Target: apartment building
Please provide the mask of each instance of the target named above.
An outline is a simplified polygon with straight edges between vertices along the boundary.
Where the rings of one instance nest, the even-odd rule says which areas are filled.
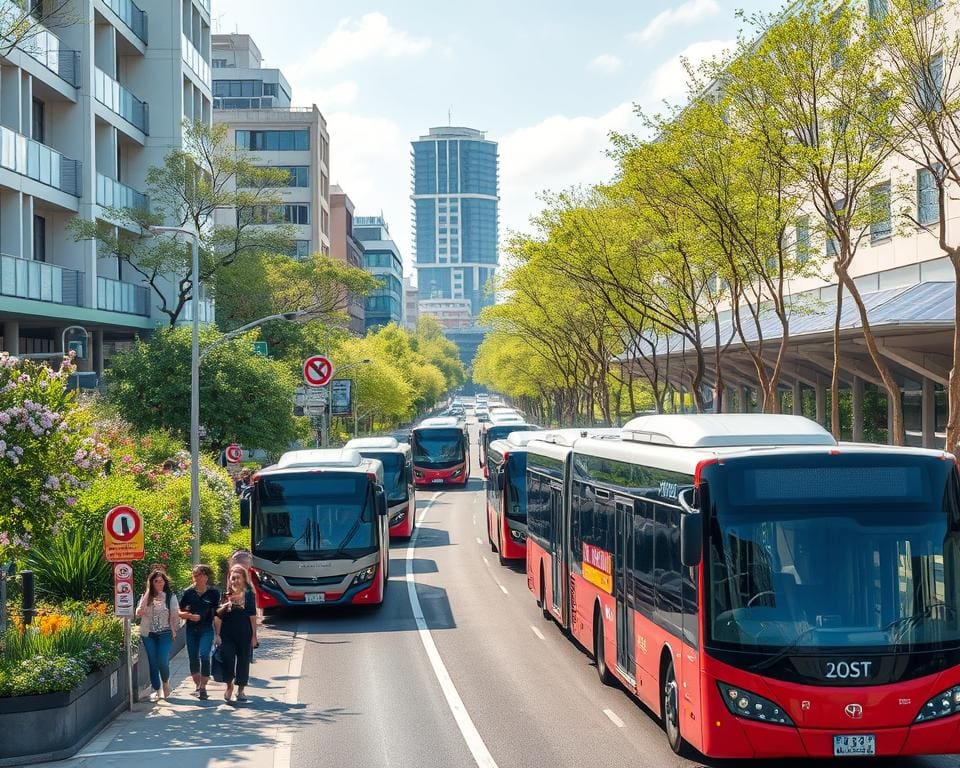
[[[392,238],[385,217],[379,216],[354,216],[354,234],[364,247],[363,262],[364,269],[380,281],[381,286],[373,290],[365,299],[365,330],[370,331],[392,323],[403,325],[404,311],[403,263],[398,247]]]
[[[108,222],[106,207],[150,206],[144,184],[149,167],[160,165],[169,151],[183,142],[183,120],[211,121],[210,46],[210,0],[75,0],[62,20],[54,19],[0,61],[0,348],[12,354],[39,354],[60,351],[65,329],[77,325],[86,331],[87,344],[79,368],[100,372],[113,353],[166,319],[156,310],[157,298],[130,267],[111,254],[99,253],[94,241],[75,242],[66,227],[74,217]],[[212,319],[212,303],[204,301],[202,319]]]
[[[277,192],[283,197],[282,212],[285,221],[294,226],[296,241],[289,255],[301,259],[312,253],[330,254],[330,211],[329,136],[325,119],[316,105],[305,107],[292,107],[292,88],[280,69],[262,67],[262,54],[249,34],[217,34],[212,37],[214,122],[228,126],[230,140],[239,149],[250,152],[256,165],[280,168],[289,172],[289,182]],[[229,217],[232,213],[222,212],[221,217]]]
[[[363,269],[364,246],[354,235],[354,203],[339,185],[334,185],[331,191],[331,257],[358,269]],[[365,302],[363,298],[350,294],[345,294],[341,309],[349,316],[349,329],[354,335],[361,336],[365,334]]]
[[[411,276],[403,277],[404,325],[408,330],[415,330],[419,319],[419,291],[417,286],[413,284]]]

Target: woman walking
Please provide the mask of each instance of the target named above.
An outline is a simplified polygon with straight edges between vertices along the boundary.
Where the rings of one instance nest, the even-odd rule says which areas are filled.
[[[214,636],[214,616],[220,602],[220,592],[209,586],[212,573],[210,566],[199,564],[192,568],[193,585],[183,593],[180,603],[179,617],[186,621],[186,644],[189,660],[189,668],[196,688],[194,695],[203,700],[208,699],[207,686],[210,675],[211,652]]]
[[[247,701],[244,691],[249,679],[249,668],[252,647],[256,644],[256,609],[252,590],[249,586],[246,570],[241,566],[236,565],[230,568],[225,597],[218,609],[214,620],[215,644],[219,647],[224,669],[224,681],[227,687],[223,698],[229,702],[233,696],[235,681],[237,688],[237,702]]]
[[[141,599],[136,611],[136,617],[141,619],[140,632],[142,644],[147,656],[153,692],[150,697],[151,701],[169,697],[169,660],[172,643],[176,636],[179,619],[179,608],[176,595],[172,592],[167,574],[160,569],[152,569],[148,578],[147,589]]]

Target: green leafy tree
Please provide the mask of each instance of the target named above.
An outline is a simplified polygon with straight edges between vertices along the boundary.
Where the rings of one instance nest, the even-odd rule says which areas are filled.
[[[429,315],[419,317],[414,335],[415,347],[419,353],[442,372],[445,378],[447,390],[454,390],[463,385],[467,377],[466,370],[460,358],[457,346],[443,335],[443,327],[437,319]]]

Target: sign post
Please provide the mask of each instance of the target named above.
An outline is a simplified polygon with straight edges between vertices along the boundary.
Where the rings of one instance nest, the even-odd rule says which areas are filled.
[[[124,638],[128,687],[129,710],[133,712],[134,692],[131,645],[131,621],[135,614],[135,602],[134,573],[131,561],[144,559],[144,535],[140,515],[130,506],[119,506],[110,510],[105,517],[103,529],[105,560],[113,563],[114,591],[114,611],[116,616],[123,618],[124,626]]]

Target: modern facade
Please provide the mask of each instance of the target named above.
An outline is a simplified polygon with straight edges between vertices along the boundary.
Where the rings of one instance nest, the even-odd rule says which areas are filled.
[[[498,262],[498,146],[480,131],[461,127],[438,127],[412,143],[413,189],[415,259],[420,299],[467,300],[474,317],[485,306],[493,303],[493,296],[488,287],[493,279]]]
[[[249,153],[256,165],[283,169],[289,173],[289,182],[277,192],[283,197],[282,212],[284,221],[294,227],[296,241],[289,255],[302,259],[312,253],[330,254],[330,230],[329,135],[324,117],[316,105],[300,108],[292,106],[292,89],[280,70],[262,67],[261,53],[250,36],[245,34],[218,34],[212,36],[213,118],[215,123],[227,125],[230,140],[236,147]],[[227,218],[234,213],[225,211],[220,215]]]
[[[409,330],[415,330],[419,319],[419,291],[417,286],[413,285],[411,277],[404,277],[403,282],[404,312],[404,326]]]
[[[381,287],[373,290],[365,299],[365,331],[375,330],[392,322],[402,326],[404,321],[403,261],[398,248],[390,234],[385,218],[381,216],[356,216],[353,220],[354,237],[363,244],[363,265],[365,270],[381,282]]]
[[[418,312],[419,316],[432,315],[445,329],[459,329],[469,327],[474,324],[472,303],[466,298],[456,299],[432,298],[418,300]]]
[[[76,217],[112,224],[106,208],[150,206],[145,190],[148,169],[162,164],[170,150],[182,144],[184,120],[210,123],[212,110],[210,71],[210,0],[75,0],[65,11],[79,23],[53,21],[3,56],[0,74],[0,322],[4,352],[38,355],[60,351],[64,329],[80,325],[87,333],[86,358],[79,361],[79,369],[101,371],[113,353],[166,319],[157,309],[157,298],[130,267],[111,254],[99,253],[94,241],[75,242],[66,227]],[[204,301],[201,319],[212,320],[212,304]],[[160,288],[173,298],[172,284]]]
[[[364,247],[354,235],[354,204],[340,186],[334,185],[331,191],[331,247],[330,254],[332,258],[359,269],[363,268]],[[365,306],[363,298],[350,294],[345,294],[341,308],[348,315],[350,332],[359,336],[365,335]]]

